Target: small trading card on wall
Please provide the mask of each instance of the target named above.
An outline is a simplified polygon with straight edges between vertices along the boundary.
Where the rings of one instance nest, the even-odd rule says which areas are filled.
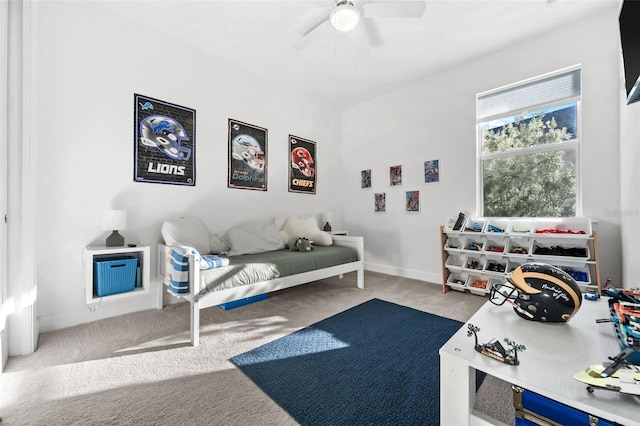
[[[134,181],[140,182],[195,186],[195,109],[180,106],[134,93]]]
[[[316,193],[316,170],[317,166],[316,153],[316,143],[293,135],[289,135],[289,156],[290,160],[289,173],[289,192],[296,192],[314,194]]]
[[[371,188],[371,170],[369,169],[367,170],[362,170],[361,173],[361,188]]]
[[[374,198],[375,205],[374,210],[376,212],[386,212],[386,194],[384,193],[375,193]]]
[[[407,191],[406,194],[406,212],[419,212],[420,210],[420,204],[419,191]]]
[[[401,165],[397,165],[395,166],[391,166],[390,169],[390,185],[393,186],[397,186],[402,184],[402,167]]]
[[[424,161],[424,179],[425,183],[439,182],[439,176],[440,172],[439,167],[439,160],[434,160]]]
[[[228,118],[228,188],[248,189],[266,191],[267,189],[267,155],[268,133],[267,129]]]

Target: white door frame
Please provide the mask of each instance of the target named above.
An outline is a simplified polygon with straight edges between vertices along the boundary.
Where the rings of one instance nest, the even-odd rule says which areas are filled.
[[[9,307],[5,302],[7,298],[7,226],[4,218],[7,213],[7,181],[8,177],[7,162],[7,142],[8,134],[7,130],[8,110],[7,88],[8,82],[7,78],[8,56],[8,0],[0,0],[0,353],[1,357],[0,372],[4,369],[8,356],[6,324]]]
[[[37,291],[35,276],[34,235],[33,205],[34,183],[32,165],[34,161],[31,138],[32,118],[31,105],[32,89],[32,9],[33,5],[30,0],[0,0],[3,4],[8,2],[7,12],[8,28],[7,69],[8,95],[7,118],[7,143],[8,173],[6,206],[8,221],[6,228],[6,244],[12,250],[6,250],[7,262],[7,293],[3,305],[7,307],[7,321],[5,330],[8,356],[17,356],[34,352],[37,344],[38,330],[36,311]]]

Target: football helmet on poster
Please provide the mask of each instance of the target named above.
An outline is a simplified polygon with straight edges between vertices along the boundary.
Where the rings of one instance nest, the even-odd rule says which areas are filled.
[[[140,124],[140,141],[143,145],[156,148],[167,157],[172,159],[185,161],[189,159],[191,155],[191,149],[181,146],[181,143],[190,140],[183,126],[173,118],[161,115],[151,115],[142,120]]]
[[[232,141],[232,157],[243,162],[250,168],[261,172],[264,171],[265,164],[265,160],[261,157],[265,155],[258,142],[254,137],[246,134],[241,134],[234,137]]]
[[[302,147],[297,147],[291,151],[291,159],[292,167],[297,169],[305,176],[309,178],[313,177],[315,173],[315,170],[313,166],[314,161],[311,155],[308,150]]]
[[[532,262],[524,264],[513,270],[507,279],[512,286],[507,284],[494,284],[491,289],[490,301],[497,305],[501,305],[508,301],[513,307],[516,313],[521,317],[528,320],[546,322],[568,322],[580,308],[582,299],[580,288],[572,277],[561,269],[557,267],[543,263]]]

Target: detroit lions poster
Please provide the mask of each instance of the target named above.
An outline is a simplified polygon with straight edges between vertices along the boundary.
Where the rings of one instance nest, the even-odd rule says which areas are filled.
[[[317,165],[316,152],[316,143],[293,135],[289,135],[290,156],[289,179],[289,192],[296,192],[316,194],[316,169]]]
[[[135,109],[134,126],[134,181],[141,182],[195,186],[195,110],[137,94],[134,94]]]
[[[228,188],[249,189],[267,191],[267,153],[268,133],[267,129],[256,126],[235,120],[229,119],[228,139],[229,145],[228,152]]]

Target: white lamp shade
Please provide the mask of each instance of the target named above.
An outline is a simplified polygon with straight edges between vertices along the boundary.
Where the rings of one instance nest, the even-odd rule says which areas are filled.
[[[102,222],[102,226],[103,230],[123,230],[127,228],[127,212],[124,210],[111,210],[103,212]]]
[[[327,211],[323,213],[323,223],[331,223],[333,220],[333,215],[332,211]]]
[[[343,1],[330,12],[330,22],[336,30],[344,32],[354,29],[360,20],[360,12],[350,1]]]

